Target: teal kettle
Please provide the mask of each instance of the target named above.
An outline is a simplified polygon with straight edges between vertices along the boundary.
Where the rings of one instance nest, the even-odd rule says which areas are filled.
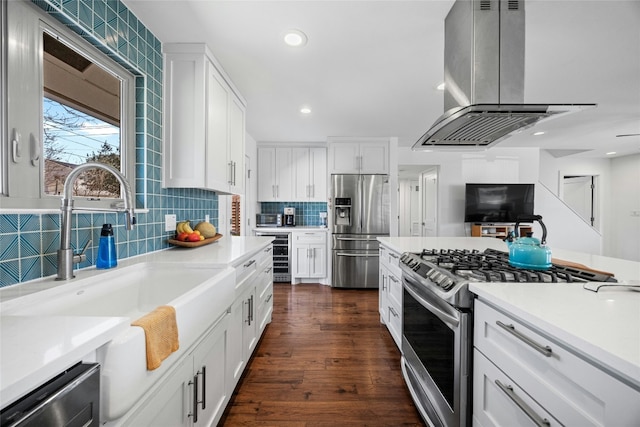
[[[508,246],[509,252],[509,262],[513,267],[540,270],[545,270],[550,268],[552,264],[551,260],[552,258],[551,250],[546,244],[547,231],[540,215],[520,215],[517,219],[514,229],[505,240]],[[539,222],[543,231],[542,240],[532,237],[533,233],[528,232],[526,237],[518,237],[519,224],[522,222]]]

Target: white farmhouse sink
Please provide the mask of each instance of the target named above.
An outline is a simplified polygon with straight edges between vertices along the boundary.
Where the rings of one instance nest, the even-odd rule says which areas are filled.
[[[101,419],[114,420],[125,414],[144,393],[231,305],[234,297],[235,271],[231,268],[217,268],[201,264],[155,263],[140,263],[130,266],[116,269],[82,279],[75,279],[63,285],[10,301],[2,306],[2,315],[37,316],[93,316],[128,317],[133,321],[152,311],[160,305],[172,305],[176,310],[180,348],[166,359],[158,369],[151,371],[146,370],[145,340],[143,329],[139,327],[131,327],[111,341],[97,350],[97,358],[101,366]],[[64,331],[60,331],[62,341]]]

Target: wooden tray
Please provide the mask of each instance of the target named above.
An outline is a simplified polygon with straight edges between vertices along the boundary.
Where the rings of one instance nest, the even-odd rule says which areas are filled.
[[[200,241],[194,242],[186,242],[180,241],[173,239],[168,239],[169,243],[176,246],[185,247],[191,248],[198,247],[212,243],[218,240],[224,236],[218,232],[214,237],[204,239]]]

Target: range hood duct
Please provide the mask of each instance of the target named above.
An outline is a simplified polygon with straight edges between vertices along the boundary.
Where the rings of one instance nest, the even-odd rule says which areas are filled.
[[[413,150],[427,150],[437,148],[460,148],[464,149],[487,148],[516,132],[532,126],[541,121],[595,106],[595,104],[524,104],[525,22],[524,0],[456,0],[445,20],[445,47],[444,70],[445,83],[444,106],[445,112],[413,146]]]

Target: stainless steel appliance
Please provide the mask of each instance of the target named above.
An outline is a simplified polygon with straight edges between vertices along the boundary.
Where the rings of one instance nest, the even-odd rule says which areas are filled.
[[[445,41],[444,74],[445,78],[444,113],[414,145],[413,149],[458,148],[489,147],[516,132],[525,129],[545,120],[565,115],[595,106],[595,104],[538,104],[524,103],[525,37],[525,0],[456,0],[445,20]]]
[[[332,185],[331,192],[333,198],[332,245],[332,286],[348,288],[377,288],[379,261],[377,236],[389,236],[389,187],[387,175],[371,175],[343,174],[331,176]]]
[[[255,236],[270,236],[275,237],[272,244],[273,248],[273,282],[291,282],[291,267],[290,256],[291,250],[290,237],[290,233],[282,232],[255,232]]]
[[[256,227],[279,227],[283,226],[283,215],[278,213],[257,213],[256,216]]]
[[[98,364],[83,364],[79,363],[70,368],[16,402],[3,409],[0,414],[0,425],[7,427],[15,426],[28,427],[83,426],[98,426],[100,422],[99,418],[100,396],[100,370]]]
[[[400,260],[403,284],[402,347],[402,370],[405,381],[416,405],[423,418],[435,426],[470,426],[472,411],[471,393],[472,389],[473,311],[473,294],[467,289],[470,282],[563,282],[616,281],[612,276],[555,264],[549,270],[529,270],[512,267],[509,263],[507,252],[488,249],[482,252],[465,250],[424,250],[418,254],[404,253]]]
[[[291,207],[285,207],[284,210],[284,225],[287,226],[295,226],[295,208]]]

